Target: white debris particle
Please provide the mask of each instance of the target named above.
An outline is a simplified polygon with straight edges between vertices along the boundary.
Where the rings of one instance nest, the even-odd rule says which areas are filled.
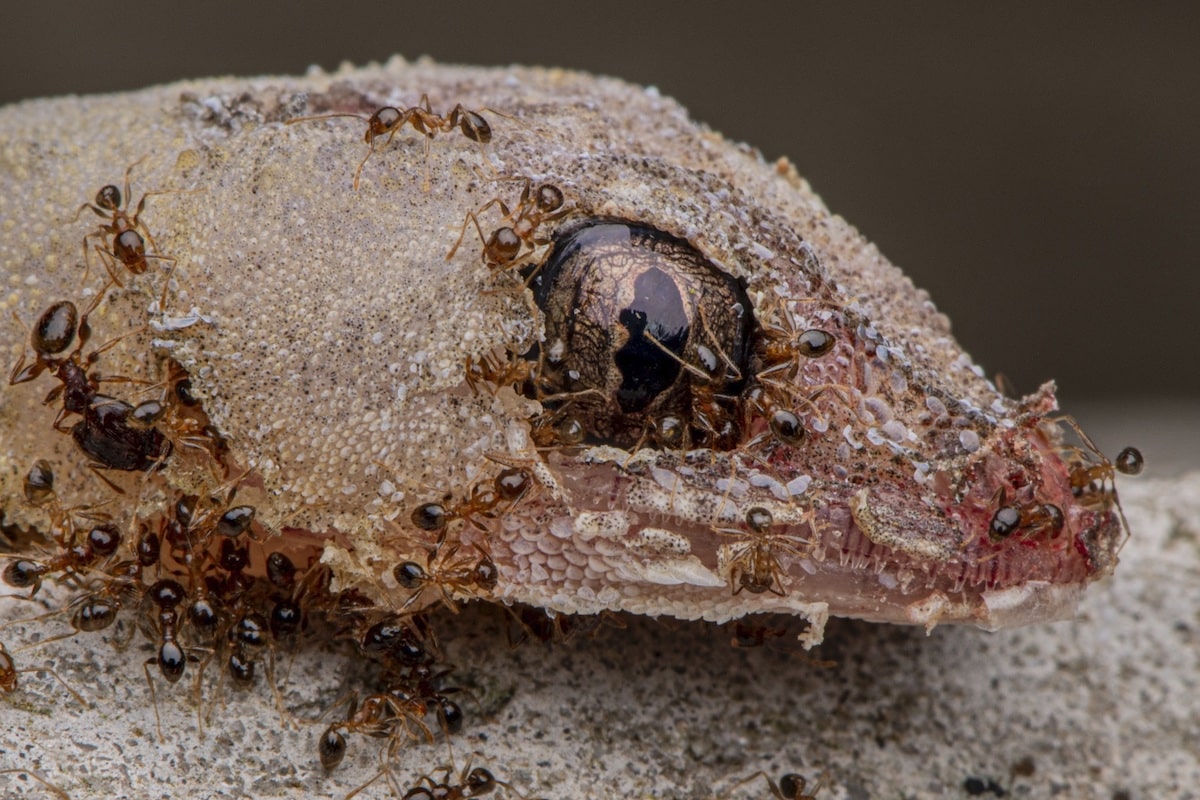
[[[750,245],[751,252],[758,257],[764,260],[773,259],[776,253],[758,242],[755,242]]]
[[[651,468],[651,474],[654,479],[660,486],[669,491],[674,491],[681,488],[681,480],[678,474],[670,470],[655,466]]]
[[[748,483],[741,480],[733,480],[726,478],[721,478],[716,481],[716,487],[719,492],[736,497],[743,497],[747,494],[749,487]]]
[[[793,479],[786,484],[786,489],[789,495],[796,496],[804,494],[807,490],[812,480],[810,475],[805,474]]]
[[[852,446],[855,450],[859,450],[863,447],[862,443],[856,440],[853,435],[853,429],[852,425],[848,424],[842,429],[842,435],[846,442]]]
[[[628,515],[622,511],[603,511],[599,512],[581,512],[575,518],[573,527],[576,534],[586,540],[598,537],[609,539],[625,535],[631,524]]]
[[[908,432],[907,428],[898,420],[892,420],[882,425],[882,432],[885,437],[891,441],[898,443],[903,441],[907,438]]]
[[[626,542],[626,546],[631,549],[646,553],[665,555],[684,556],[691,553],[691,547],[690,540],[682,534],[660,528],[646,527],[637,532]]]

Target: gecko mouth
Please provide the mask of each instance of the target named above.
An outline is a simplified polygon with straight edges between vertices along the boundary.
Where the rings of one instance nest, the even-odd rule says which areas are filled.
[[[865,486],[818,479],[799,487],[820,500],[804,511],[735,489],[726,464],[702,476],[713,460],[712,452],[646,454],[640,458],[614,448],[594,448],[567,469],[554,468],[579,515],[604,521],[583,534],[605,539],[628,567],[631,578],[707,592],[710,598],[742,594],[765,608],[806,601],[827,603],[831,615],[907,623],[968,622],[987,628],[1069,616],[1084,585],[1113,571],[1126,530],[1112,482],[1113,465],[1093,450],[1069,442],[1072,423],[1031,417],[1019,426],[998,429],[973,460],[960,465],[959,480],[934,472],[923,494],[899,484],[880,482]]]

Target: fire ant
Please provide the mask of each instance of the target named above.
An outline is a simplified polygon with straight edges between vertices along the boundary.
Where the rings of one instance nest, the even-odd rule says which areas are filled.
[[[176,258],[159,254],[147,254],[146,249],[147,240],[157,252],[157,247],[150,232],[139,216],[144,212],[147,198],[157,195],[176,193],[182,190],[165,190],[143,193],[133,214],[129,212],[129,203],[132,198],[130,187],[130,173],[143,161],[144,157],[127,168],[124,178],[124,193],[115,185],[107,184],[98,191],[92,203],[83,203],[76,212],[75,221],[86,208],[105,220],[94,230],[83,237],[83,248],[85,260],[85,283],[90,271],[89,242],[93,242],[91,248],[100,256],[113,283],[122,287],[117,263],[134,275],[141,275],[147,270],[149,258],[175,264]],[[159,309],[165,301],[167,287],[165,283]]]
[[[469,521],[478,529],[486,532],[486,528],[478,521],[477,517],[489,518],[495,515],[495,509],[503,501],[507,502],[509,510],[532,488],[532,479],[528,471],[518,467],[508,467],[495,476],[491,488],[481,483],[472,487],[468,500],[448,508],[440,503],[424,503],[415,508],[410,517],[413,524],[421,530],[438,533],[439,537],[431,558],[444,540],[448,523],[459,519]]]
[[[458,783],[450,783],[454,767],[447,765],[439,766],[432,774],[422,775],[414,786],[409,789],[404,795],[405,800],[460,800],[478,797],[492,792],[498,787],[503,787],[519,797],[524,797],[509,783],[496,778],[490,770],[482,767],[472,767],[468,764],[458,775]],[[444,774],[439,782],[432,776],[439,772]]]
[[[779,596],[786,596],[781,576],[784,572],[777,558],[777,552],[784,552],[801,559],[804,555],[795,545],[804,542],[794,536],[770,533],[774,520],[769,511],[760,507],[752,507],[746,512],[745,521],[749,533],[740,530],[717,528],[716,533],[739,537],[742,541],[729,545],[724,545],[718,550],[722,573],[727,573],[735,596],[744,589],[757,595],[768,591]]]
[[[451,260],[461,245],[469,222],[475,226],[483,247],[481,254],[481,261],[495,272],[516,270],[533,261],[539,248],[551,244],[551,239],[537,237],[537,229],[543,224],[560,218],[571,210],[564,205],[564,195],[560,188],[548,183],[538,185],[535,190],[529,178],[521,178],[524,184],[520,197],[512,210],[497,196],[473,212],[468,212],[461,227],[459,237],[446,256],[447,261]],[[493,205],[499,206],[504,224],[486,237],[477,217]]]
[[[460,550],[460,543],[455,543],[443,551],[441,543],[431,550],[424,567],[413,561],[402,562],[393,569],[393,576],[399,585],[413,592],[400,608],[401,613],[416,604],[428,588],[436,589],[443,604],[454,613],[459,612],[454,596],[461,595],[470,597],[493,590],[498,582],[498,571],[492,558],[478,545],[471,545],[481,554],[476,558],[466,555],[456,558]]]
[[[378,693],[367,696],[360,704],[356,694],[351,694],[346,717],[342,721],[331,723],[325,730],[318,743],[318,754],[323,768],[328,771],[335,769],[343,760],[346,749],[346,740],[343,733],[358,733],[375,738],[389,739],[386,748],[386,760],[390,760],[401,745],[417,738],[417,733],[422,734],[428,742],[433,742],[433,734],[421,719],[425,710],[415,701],[402,699],[390,693]]]
[[[48,405],[61,400],[62,405],[53,423],[54,430],[71,434],[76,444],[89,458],[92,471],[119,494],[124,491],[102,474],[100,470],[149,471],[160,465],[171,453],[171,445],[157,429],[132,425],[133,405],[99,393],[100,383],[139,382],[123,376],[97,377],[91,373],[100,355],[137,330],[131,331],[96,348],[85,357],[81,355],[92,333],[87,319],[104,295],[97,294],[81,316],[71,301],[57,301],[42,312],[30,335],[30,343],[35,353],[35,361],[27,365],[24,353],[10,372],[10,386],[31,381],[48,371],[60,382],[47,395],[43,402]],[[83,418],[69,429],[63,426],[63,421],[71,413]],[[79,344],[64,357],[60,355],[77,339]]]
[[[428,192],[430,186],[428,163],[430,142],[438,133],[450,133],[457,127],[464,137],[478,144],[483,158],[487,159],[486,146],[492,139],[491,126],[480,112],[486,111],[504,116],[501,112],[485,107],[478,111],[468,110],[459,102],[447,115],[439,115],[433,111],[427,94],[422,94],[417,105],[402,109],[391,106],[381,107],[368,117],[356,113],[340,112],[300,117],[288,120],[287,124],[324,119],[349,117],[367,121],[364,140],[370,147],[354,173],[353,188],[358,191],[361,171],[375,150],[377,137],[387,136],[384,146],[390,144],[395,135],[407,124],[425,137],[424,146],[426,169],[423,189]]]

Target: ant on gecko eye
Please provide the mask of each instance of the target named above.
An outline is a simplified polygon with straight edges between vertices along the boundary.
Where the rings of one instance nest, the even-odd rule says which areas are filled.
[[[486,107],[477,111],[468,109],[458,102],[448,114],[440,115],[433,111],[427,94],[422,94],[418,104],[403,109],[392,106],[381,107],[368,117],[356,113],[340,112],[299,117],[286,121],[289,125],[307,121],[347,117],[365,120],[367,125],[363,140],[369,145],[369,150],[355,170],[353,182],[354,191],[358,191],[361,173],[366,163],[375,152],[377,139],[386,135],[385,146],[390,143],[397,133],[407,124],[424,136],[425,174],[423,189],[428,192],[430,186],[428,163],[430,142],[438,133],[450,133],[457,127],[463,136],[479,145],[483,159],[487,160],[486,146],[492,139],[491,126],[480,112],[485,111],[503,116],[507,115]]]
[[[483,245],[481,260],[493,271],[508,271],[515,270],[533,261],[538,250],[552,243],[550,239],[537,237],[537,229],[543,224],[560,218],[571,210],[566,206],[562,190],[553,184],[543,183],[535,188],[529,178],[521,178],[524,185],[516,205],[511,209],[497,196],[475,211],[466,214],[457,240],[446,256],[447,261],[451,260],[461,245],[469,223],[474,224]],[[502,222],[506,223],[486,237],[477,217],[493,205],[497,206],[503,215]]]

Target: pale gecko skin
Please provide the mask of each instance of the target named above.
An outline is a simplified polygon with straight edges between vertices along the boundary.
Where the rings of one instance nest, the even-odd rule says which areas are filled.
[[[500,572],[495,590],[464,593],[579,615],[611,610],[722,621],[763,612],[792,612],[812,622],[804,642],[817,643],[828,615],[923,625],[960,621],[991,629],[1068,617],[1083,586],[1112,572],[1126,531],[1108,485],[1072,496],[1071,473],[1107,461],[1063,444],[1052,383],[1020,401],[1003,397],[954,341],[945,315],[848,223],[829,212],[788,161],[772,162],[690,120],[683,108],[653,90],[563,70],[463,68],[397,60],[383,66],[302,77],[198,81],[115,95],[29,101],[0,110],[0,352],[11,365],[27,350],[27,326],[54,300],[84,302],[103,286],[104,270],[95,258],[85,286],[81,240],[98,222],[74,211],[134,163],[132,192],[193,189],[149,197],[142,218],[160,252],[176,259],[165,314],[156,311],[166,264],[126,280],[92,315],[94,345],[147,324],[100,357],[101,372],[158,380],[165,355],[183,364],[212,422],[228,440],[233,467],[266,528],[323,550],[338,589],[351,586],[394,608],[408,598],[390,571],[431,538],[409,522],[414,507],[450,495],[458,501],[505,466],[522,465],[535,477],[533,488],[502,515],[451,523],[451,535],[490,551]],[[537,230],[543,239],[593,216],[630,220],[679,237],[746,286],[760,326],[833,333],[835,350],[774,373],[807,433],[796,446],[778,443],[752,413],[741,445],[725,452],[594,446],[536,448],[529,434],[540,404],[511,390],[467,386],[465,361],[488,353],[523,352],[541,339],[544,325],[513,274],[495,276],[482,262],[473,227],[452,260],[445,259],[467,213],[497,196],[512,206],[522,184],[491,179],[495,172],[557,185],[572,211]],[[155,513],[166,487],[212,490],[199,455],[175,453],[159,474],[109,473],[128,490],[120,498],[89,474],[70,437],[51,431],[55,410],[40,403],[52,380],[0,389],[0,511],[11,525],[45,525],[45,515],[24,503],[21,481],[35,458],[51,460],[65,503],[100,503],[121,522]],[[421,137],[407,128],[366,162],[357,193],[351,179],[366,150],[363,121],[342,119],[283,124],[298,115],[415,105],[423,92],[443,114],[457,102],[485,112],[495,135],[485,154],[457,131],[433,139],[426,162]],[[1062,511],[1063,527],[992,541],[988,528],[1002,500],[1027,508],[1052,503]],[[774,592],[737,591],[738,557],[758,540],[774,562]],[[743,520],[752,506],[771,512],[773,540],[755,539]],[[501,223],[495,207],[480,216],[486,233]],[[118,384],[106,391],[128,398],[138,389]]]

